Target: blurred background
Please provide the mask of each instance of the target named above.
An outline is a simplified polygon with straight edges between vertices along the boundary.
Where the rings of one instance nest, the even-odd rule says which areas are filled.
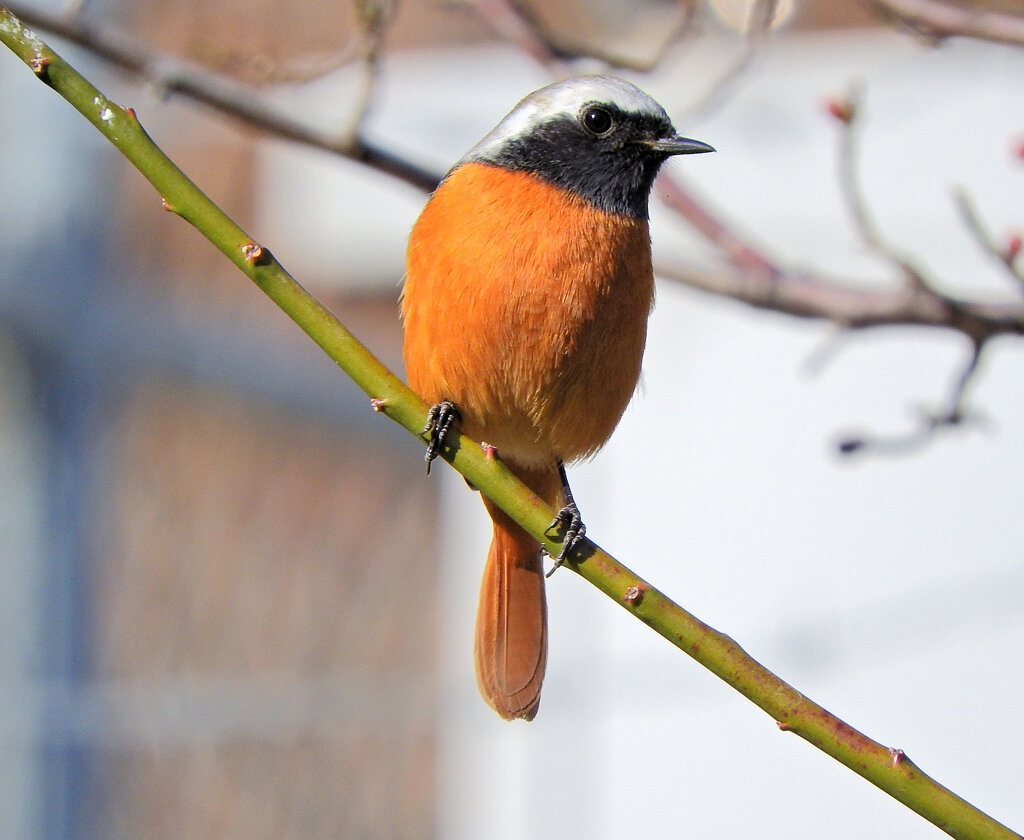
[[[759,250],[788,276],[815,278],[827,288],[885,294],[901,284],[893,254],[866,246],[838,174],[845,136],[874,229],[943,293],[1020,312],[1022,286],[1009,253],[1024,223],[1024,46],[898,25],[873,2],[809,0],[769,3],[594,0],[343,2],[93,0],[12,6],[109,97],[135,108],[147,130],[192,179],[308,286],[392,369],[402,371],[397,306],[406,236],[435,179],[526,93],[566,73],[608,70],[636,81],[664,104],[682,132],[715,145],[719,153],[672,163],[671,174],[717,223],[717,241],[653,198],[652,237],[661,273],[641,389],[608,447],[569,473],[591,537],[810,697],[1018,831],[1023,827],[1024,477],[1024,392],[1015,330],[991,339],[956,408],[960,423],[942,423],[972,348],[960,331],[909,325],[858,331],[694,289],[694,277],[745,277],[722,243],[726,234]],[[539,717],[531,724],[501,722],[478,698],[471,663],[473,612],[490,529],[479,501],[451,469],[424,476],[421,445],[370,409],[366,398],[243,276],[179,218],[79,115],[6,51],[0,53],[0,838],[159,838],[936,837],[940,831],[797,739],[566,570],[549,580],[550,667]],[[278,119],[240,118],[180,94],[182,79]],[[943,4],[1020,22],[1019,1]],[[969,195],[991,249],[957,211],[954,187]],[[327,148],[356,136],[369,166]],[[839,118],[853,90],[859,96],[855,132]],[[282,136],[281,123],[305,128],[301,142]],[[866,444],[843,456],[842,440]]]

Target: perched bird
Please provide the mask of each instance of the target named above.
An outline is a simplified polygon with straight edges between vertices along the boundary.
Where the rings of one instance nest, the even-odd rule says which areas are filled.
[[[405,333],[404,356],[409,385],[432,407],[427,464],[436,456],[453,421],[472,439],[486,442],[524,483],[560,512],[552,527],[561,529],[563,559],[583,537],[584,529],[565,479],[564,464],[594,454],[610,437],[638,383],[654,289],[648,222],[648,198],[657,172],[669,156],[714,151],[710,146],[678,135],[664,109],[633,84],[608,76],[583,76],[552,84],[527,96],[452,168],[427,203],[410,235],[401,307]],[[475,656],[477,679],[483,697],[504,719],[535,717],[546,663],[546,608],[540,544],[485,497],[484,503],[493,521],[493,538],[484,572],[476,623]]]

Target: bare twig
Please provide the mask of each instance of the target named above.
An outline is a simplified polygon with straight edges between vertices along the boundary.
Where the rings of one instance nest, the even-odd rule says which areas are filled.
[[[995,335],[1024,335],[1024,302],[995,303],[957,299],[936,293],[926,286],[911,285],[891,291],[859,290],[854,283],[842,284],[784,266],[765,251],[750,242],[717,216],[674,175],[662,172],[656,183],[655,194],[721,251],[730,267],[715,271],[662,263],[656,266],[660,275],[677,280],[699,290],[736,299],[754,306],[801,317],[825,319],[847,328],[905,325],[927,326],[953,329],[965,334],[973,341],[984,341]]]
[[[838,451],[843,454],[869,451],[887,454],[904,454],[917,449],[931,441],[938,432],[965,426],[969,422],[978,425],[983,419],[977,414],[967,411],[965,401],[965,393],[978,370],[981,357],[987,342],[972,342],[972,352],[967,362],[955,381],[946,408],[937,412],[922,411],[920,423],[916,429],[903,436],[884,437],[859,435],[847,437],[838,444]]]
[[[333,53],[306,60],[303,65],[276,66],[259,81],[265,84],[300,84],[310,82],[338,69],[356,62],[362,63],[365,70],[367,95],[362,97],[363,107],[354,109],[358,115],[364,113],[370,100],[369,91],[376,80],[380,56],[387,31],[393,21],[397,0],[354,0],[353,5],[356,12],[357,32],[345,47]],[[362,121],[357,118],[354,123]]]
[[[950,329],[963,333],[973,340],[986,340],[997,335],[1024,336],[1024,303],[997,303],[958,301],[950,308],[946,300],[930,293],[904,288],[893,291],[867,290],[822,279],[811,274],[782,268],[773,264],[766,269],[750,266],[739,270],[732,268],[711,271],[675,264],[660,263],[655,267],[660,276],[676,280],[701,291],[732,298],[758,308],[771,310],[798,317],[828,320],[843,328],[862,329],[873,327],[910,325]],[[735,241],[737,251],[753,254],[731,232],[725,231],[720,236]]]
[[[659,196],[664,204],[680,215],[713,244],[720,249],[734,267],[763,283],[774,278],[782,272],[771,259],[749,242],[745,241],[711,211],[703,200],[699,199],[676,177],[663,170],[656,178],[654,194]],[[689,273],[685,268],[676,272],[666,269],[669,274],[678,274],[677,278],[685,282]]]
[[[675,30],[665,42],[665,47],[644,61],[630,60],[593,44],[573,44],[550,33],[522,7],[508,0],[468,0],[480,16],[501,38],[517,46],[540,64],[548,68],[558,78],[569,74],[568,62],[574,59],[587,58],[602,62],[612,68],[641,71],[648,71],[658,64],[663,57],[665,50],[685,32],[692,22],[696,7],[695,3],[679,2],[682,14]],[[762,0],[767,3],[777,0]]]
[[[859,328],[887,325],[924,325],[951,329],[966,335],[974,351],[962,375],[957,379],[946,410],[924,413],[921,427],[906,437],[884,440],[857,436],[840,443],[840,451],[847,453],[869,449],[888,452],[904,451],[922,445],[941,429],[962,425],[967,417],[963,404],[965,389],[976,371],[981,354],[989,339],[998,334],[1024,335],[1024,304],[1017,302],[996,304],[963,300],[941,293],[916,264],[887,241],[875,223],[861,189],[858,174],[859,151],[860,93],[855,87],[846,98],[829,102],[829,111],[842,126],[839,158],[841,187],[855,224],[869,247],[897,267],[905,282],[896,291],[868,291],[783,268],[765,253],[742,238],[667,174],[658,179],[657,193],[721,251],[733,268],[715,273],[677,266],[658,265],[659,274],[680,280],[690,286],[796,316],[828,319],[840,327]],[[961,193],[959,201],[969,227],[988,249],[1020,280],[1020,271],[1016,265],[1019,243],[1001,249],[984,232],[970,204]]]
[[[708,116],[716,106],[725,100],[727,92],[748,69],[763,45],[778,11],[778,0],[755,0],[749,12],[746,29],[744,33],[744,44],[740,53],[713,82],[708,85],[699,99],[686,109],[686,119],[692,119]]]
[[[907,282],[923,290],[934,291],[934,287],[926,278],[922,270],[890,244],[881,233],[874,220],[863,194],[859,174],[862,93],[859,85],[853,85],[845,100],[833,105],[831,109],[841,127],[839,155],[840,186],[852,218],[866,244],[879,255],[897,267]]]
[[[288,140],[332,152],[352,159],[427,191],[435,187],[439,179],[437,173],[429,172],[369,142],[351,130],[338,133],[324,132],[294,120],[258,101],[251,88],[200,71],[179,61],[155,55],[116,35],[90,26],[78,19],[61,17],[15,1],[6,5],[17,16],[31,26],[53,33],[88,49],[114,66],[148,81],[166,95],[178,94],[210,107],[251,127]],[[354,110],[356,120],[360,119],[363,112],[361,99]]]
[[[733,268],[715,273],[676,266],[658,265],[659,273],[704,290],[796,316],[828,319],[840,327],[851,328],[912,324],[948,328],[966,335],[974,349],[969,363],[955,384],[946,409],[938,412],[923,412],[920,427],[910,434],[899,438],[851,437],[839,444],[841,453],[869,450],[888,453],[905,452],[923,445],[940,430],[963,425],[969,417],[964,408],[964,392],[978,368],[980,356],[989,339],[998,334],[1024,335],[1024,303],[987,303],[962,300],[940,293],[909,258],[897,252],[883,237],[874,223],[859,186],[857,171],[858,152],[856,131],[859,101],[856,91],[848,99],[830,102],[830,112],[843,125],[840,160],[842,185],[851,213],[866,243],[898,268],[906,282],[895,291],[868,291],[785,269],[764,252],[745,241],[667,174],[658,179],[657,193],[721,251]],[[961,206],[971,228],[1014,275],[1018,276],[1015,260],[1019,248],[999,250],[983,232],[971,206],[961,196]]]
[[[763,252],[750,245],[693,199],[680,185],[666,177],[657,183],[667,202],[724,252],[733,268],[720,271],[706,271],[675,265],[658,264],[658,273],[698,289],[795,316],[828,320],[840,327],[850,329],[899,325],[917,325],[951,329],[967,336],[973,349],[970,361],[956,381],[945,409],[937,412],[923,412],[919,427],[906,436],[891,438],[862,435],[850,437],[839,443],[839,452],[846,454],[862,451],[890,454],[905,453],[930,441],[939,430],[963,426],[966,420],[977,419],[964,408],[964,395],[989,339],[999,334],[1024,336],[1024,302],[993,303],[958,300],[933,292],[928,285],[909,283],[891,291],[870,291],[783,268]]]
[[[969,195],[961,187],[954,190],[954,199],[967,227],[985,251],[996,259],[1010,274],[1015,281],[1020,291],[1024,291],[1024,267],[1018,259],[1020,252],[1019,242],[1000,244],[985,228]]]
[[[469,0],[479,17],[489,25],[496,35],[513,45],[540,65],[546,68],[557,78],[563,77],[569,73],[565,61],[569,56],[555,47],[532,21],[526,18],[522,11],[509,0]]]
[[[396,0],[357,0],[356,7],[362,35],[360,39],[364,53],[362,62],[363,78],[353,110],[353,117],[347,129],[350,145],[358,144],[366,118],[372,105],[375,86],[379,76],[380,60],[386,33],[394,15]]]
[[[941,0],[868,0],[872,5],[884,15],[893,19],[915,32],[932,41],[940,41],[948,37],[962,36],[997,42],[1024,46],[1024,16],[995,11],[979,9]]]

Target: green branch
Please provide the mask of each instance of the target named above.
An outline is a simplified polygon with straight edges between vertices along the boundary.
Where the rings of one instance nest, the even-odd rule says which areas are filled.
[[[733,640],[709,627],[590,542],[567,561],[569,567],[769,714],[782,730],[794,732],[956,838],[1021,838],[921,772],[901,751],[886,748],[845,724],[752,659]],[[5,8],[0,5],[0,38],[35,74],[85,116],[153,185],[169,208],[191,223],[234,263],[323,349],[371,398],[371,405],[419,437],[425,421],[426,405],[352,336],[339,320],[293,279],[263,246],[253,240],[202,193],[148,137],[132,111],[108,100],[48,47]],[[489,456],[477,443],[463,436],[442,454],[461,473],[555,554],[558,545],[544,532],[555,513],[516,479],[498,459]]]

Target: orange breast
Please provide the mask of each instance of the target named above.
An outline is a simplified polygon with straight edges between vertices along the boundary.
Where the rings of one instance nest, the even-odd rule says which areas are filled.
[[[405,328],[405,363],[410,386],[428,402],[450,399],[461,408],[465,433],[495,445],[505,461],[535,468],[591,455],[608,439],[630,398],[638,380],[654,288],[647,221],[607,214],[535,177],[489,165],[470,163],[460,167],[434,192],[410,236],[402,311]]]

